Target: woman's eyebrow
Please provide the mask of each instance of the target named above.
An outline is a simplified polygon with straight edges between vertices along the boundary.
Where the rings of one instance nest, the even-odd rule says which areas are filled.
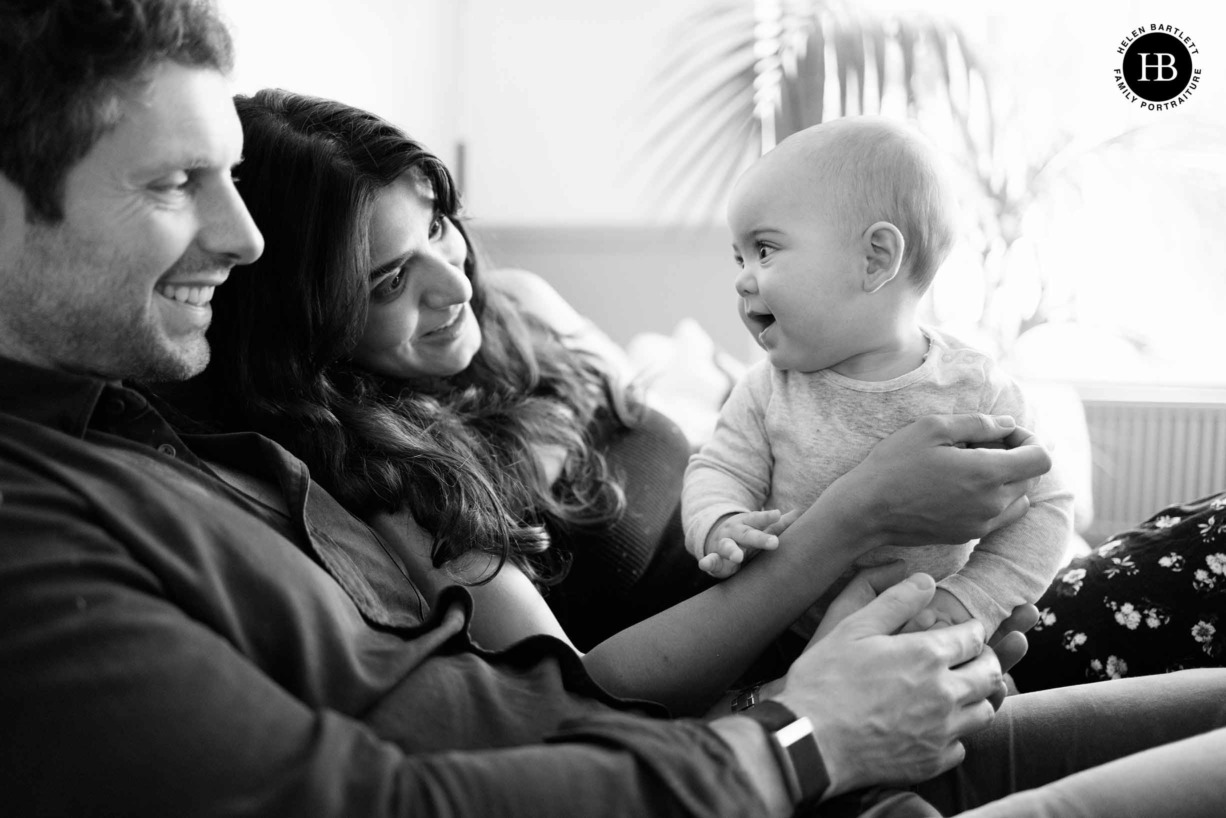
[[[390,260],[372,270],[369,276],[372,280],[394,272],[407,261],[412,253],[405,253]]]

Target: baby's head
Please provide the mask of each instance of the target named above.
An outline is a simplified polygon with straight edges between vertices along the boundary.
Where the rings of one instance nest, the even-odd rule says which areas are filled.
[[[735,253],[741,270],[736,282],[743,320],[778,368],[811,371],[832,367],[862,355],[887,354],[903,334],[915,332],[916,306],[954,242],[954,207],[936,154],[926,141],[901,124],[873,116],[834,120],[794,134],[755,163],[735,184],[728,209]]]

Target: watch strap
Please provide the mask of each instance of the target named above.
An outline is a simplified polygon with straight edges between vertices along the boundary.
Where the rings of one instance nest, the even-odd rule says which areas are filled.
[[[806,807],[817,804],[830,785],[829,776],[816,741],[811,721],[806,717],[799,717],[786,706],[775,700],[764,700],[738,713],[756,721],[766,729],[774,753],[794,807]]]
[[[761,685],[755,685],[742,689],[736,692],[730,704],[731,713],[739,713],[755,706],[760,702],[759,693]]]

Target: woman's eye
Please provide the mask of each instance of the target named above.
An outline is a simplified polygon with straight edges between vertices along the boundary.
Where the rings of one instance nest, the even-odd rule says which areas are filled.
[[[400,288],[405,278],[405,270],[402,268],[394,274],[386,277],[372,290],[371,295],[373,299],[378,300],[386,299],[395,294]]]
[[[429,237],[432,240],[438,239],[446,231],[446,218],[441,216],[436,216],[430,224]]]

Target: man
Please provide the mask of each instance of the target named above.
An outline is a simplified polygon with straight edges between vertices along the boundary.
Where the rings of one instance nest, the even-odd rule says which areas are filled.
[[[705,723],[647,717],[651,706],[614,701],[590,682],[573,654],[552,638],[530,639],[496,655],[471,647],[464,632],[469,597],[456,590],[428,614],[371,531],[311,483],[302,464],[259,435],[179,436],[123,379],[184,379],[206,366],[210,295],[234,267],[259,257],[262,241],[231,184],[242,140],[225,81],[231,42],[209,6],[196,0],[0,0],[0,624],[0,804],[6,814],[53,815],[447,815],[777,815],[869,785],[924,780],[962,761],[964,742],[981,747],[958,773],[938,777],[924,791],[949,803],[1008,791],[991,773],[1038,785],[1120,754],[1203,732],[1226,721],[1205,711],[1226,689],[1221,673],[1035,701],[1021,696],[1001,711],[1006,730],[987,729],[1002,669],[978,625],[889,636],[932,598],[933,582],[923,575],[896,584],[888,569],[851,586],[829,618],[841,621],[799,659],[769,702]],[[882,481],[905,503],[908,483],[928,469],[935,490],[970,481],[969,498],[953,504],[984,531],[1016,517],[1024,482],[1048,467],[1039,449],[976,454],[950,448],[950,441],[1001,439],[1007,431],[988,418],[922,423],[888,449],[906,457],[861,473],[849,486]],[[1123,750],[1087,738],[1082,751],[1027,778],[1002,761],[1011,749],[1048,746],[1058,738],[1042,720],[1054,713],[1074,723],[1094,703],[1104,735],[1114,717],[1129,729]],[[1194,775],[1223,745],[1220,731],[1152,751]],[[1049,798],[1094,793],[1119,777],[1097,769]],[[1129,806],[1160,798],[1195,790],[1196,778],[1129,794]],[[846,536],[811,509],[794,528]],[[1129,719],[1137,700],[1152,695],[1167,702],[1152,717]],[[1000,648],[1016,659],[1020,636]]]

